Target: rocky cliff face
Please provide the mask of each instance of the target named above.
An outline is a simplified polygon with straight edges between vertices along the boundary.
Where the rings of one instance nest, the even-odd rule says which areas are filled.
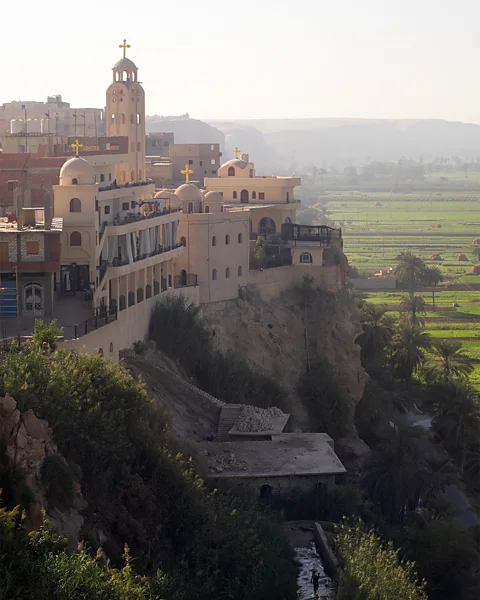
[[[203,306],[203,314],[213,332],[221,350],[234,350],[247,360],[250,365],[264,372],[283,384],[289,392],[292,404],[292,412],[299,426],[306,431],[310,430],[307,413],[296,392],[296,388],[300,375],[305,372],[307,361],[324,360],[330,365],[343,392],[351,402],[352,410],[362,397],[365,383],[365,373],[360,362],[360,348],[354,343],[361,330],[359,314],[345,293],[333,294],[317,288],[305,321],[305,311],[300,307],[298,295],[292,290],[273,300],[265,302],[254,288],[247,288],[240,299]],[[308,354],[306,342],[308,338]]]
[[[86,508],[86,504],[81,495],[80,487],[77,483],[74,492],[73,507],[63,509],[48,503],[45,486],[42,477],[42,469],[45,459],[50,456],[57,456],[59,460],[64,461],[59,453],[52,436],[52,431],[46,421],[37,418],[31,409],[21,413],[17,408],[16,401],[8,394],[0,400],[0,447],[4,453],[2,457],[11,471],[15,474],[16,478],[24,483],[28,488],[30,500],[27,504],[26,513],[28,524],[33,529],[38,529],[43,523],[45,510],[47,519],[58,533],[68,538],[71,546],[75,548],[78,543],[80,530],[83,524],[83,518],[78,511]]]

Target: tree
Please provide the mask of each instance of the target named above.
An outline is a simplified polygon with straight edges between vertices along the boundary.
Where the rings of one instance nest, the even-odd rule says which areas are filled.
[[[414,564],[400,559],[399,550],[394,548],[392,542],[385,542],[372,530],[367,529],[361,521],[352,524],[344,523],[336,537],[336,547],[339,553],[343,568],[343,573],[338,596],[339,600],[426,600],[425,589],[425,584],[418,581]]]
[[[438,340],[432,344],[424,370],[425,379],[430,383],[442,381],[446,382],[453,378],[464,378],[473,372],[474,368],[472,359],[464,353],[462,342],[455,340]]]
[[[362,486],[372,500],[391,523],[399,523],[403,522],[408,512],[416,509],[429,488],[429,484],[427,476],[429,468],[419,448],[418,440],[424,433],[420,428],[412,427],[402,427],[398,429],[391,428],[370,458],[366,463],[362,479]]]
[[[445,444],[445,448],[459,467],[461,472],[464,470],[469,449],[474,447],[480,437],[480,409],[477,396],[470,385],[466,381],[448,380],[431,388],[431,394],[425,405],[432,415],[432,427],[435,432]]]
[[[401,323],[408,323],[413,326],[423,327],[425,323],[426,305],[423,297],[415,295],[405,295],[399,306],[400,318]]]
[[[472,252],[474,256],[477,261],[480,261],[480,245],[473,246],[472,251]]]
[[[424,284],[432,287],[432,300],[433,310],[435,310],[435,292],[436,288],[443,280],[443,276],[439,268],[435,266],[427,267],[424,276]]]
[[[410,251],[405,251],[398,254],[395,258],[397,265],[394,270],[394,273],[401,282],[408,286],[411,296],[413,296],[417,287],[424,281],[426,266],[423,260]]]
[[[394,334],[396,321],[394,316],[387,314],[387,307],[384,305],[376,305],[366,303],[362,310],[362,327],[363,331],[356,341],[362,347],[362,363],[376,371],[381,371],[385,365],[386,359],[386,349],[389,347]]]
[[[34,328],[34,332],[32,338],[35,344],[49,352],[53,352],[57,347],[57,337],[63,335],[63,328],[57,326],[57,322],[55,318],[47,325],[40,319],[35,319]]]
[[[428,593],[431,600],[457,600],[466,598],[472,584],[473,574],[479,563],[480,557],[476,550],[473,538],[454,521],[446,519],[424,521],[418,520],[407,529],[407,539],[404,545],[404,551],[408,559],[415,561],[419,575],[426,580]]]
[[[425,360],[425,351],[431,346],[431,338],[421,329],[408,323],[400,324],[393,338],[391,346],[392,351],[390,359],[393,367],[399,378],[406,381],[410,380],[416,368],[420,366]]]

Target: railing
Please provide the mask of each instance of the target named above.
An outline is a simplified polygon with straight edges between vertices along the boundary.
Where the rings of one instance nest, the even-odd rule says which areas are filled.
[[[135,263],[157,255],[177,249],[184,245],[180,243],[169,247],[160,247],[155,249],[149,253],[140,254],[135,256],[133,259],[133,263]],[[115,257],[112,262],[112,266],[115,267],[125,266],[129,264],[129,258],[121,258]]]
[[[137,213],[128,213],[124,218],[117,217],[110,223],[105,221],[99,232],[99,241],[101,241],[104,232],[106,227],[113,226],[121,226],[132,223],[139,222],[150,219],[167,215],[172,213],[181,212],[183,208],[176,208],[172,209],[166,209],[154,211],[150,213],[145,214]]]
[[[198,276],[195,274],[184,274],[186,275],[174,276],[174,288],[185,287],[193,287],[198,285]]]
[[[312,226],[293,224],[287,224],[282,224],[282,238],[284,242],[294,242],[295,244],[298,242],[318,242],[320,246],[329,247],[332,240],[341,240],[342,236],[341,229],[337,229],[326,226]]]
[[[93,310],[92,316],[90,320],[87,319],[78,324],[73,324],[73,338],[76,339],[87,334],[91,331],[95,330],[118,319],[118,310],[116,305],[111,305],[109,306],[102,306]]]
[[[154,183],[152,179],[148,179],[144,181],[127,182],[124,184],[119,184],[115,181],[108,185],[104,186],[100,186],[98,189],[99,192],[116,190],[121,189],[136,187],[142,186],[149,185]]]

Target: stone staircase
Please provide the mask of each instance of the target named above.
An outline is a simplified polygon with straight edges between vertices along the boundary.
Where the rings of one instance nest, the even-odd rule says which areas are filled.
[[[230,440],[228,433],[233,427],[240,416],[243,406],[238,404],[232,404],[230,405],[224,405],[221,409],[217,433],[216,440],[218,442],[225,442]]]

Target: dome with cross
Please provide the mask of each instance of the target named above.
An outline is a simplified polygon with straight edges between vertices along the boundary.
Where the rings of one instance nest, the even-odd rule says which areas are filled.
[[[202,195],[200,189],[194,184],[187,183],[180,186],[176,189],[175,194],[182,202],[191,202],[202,201]]]
[[[75,156],[66,161],[63,165],[60,172],[60,185],[91,185],[95,183],[95,176],[93,168],[87,160],[79,156]]]

